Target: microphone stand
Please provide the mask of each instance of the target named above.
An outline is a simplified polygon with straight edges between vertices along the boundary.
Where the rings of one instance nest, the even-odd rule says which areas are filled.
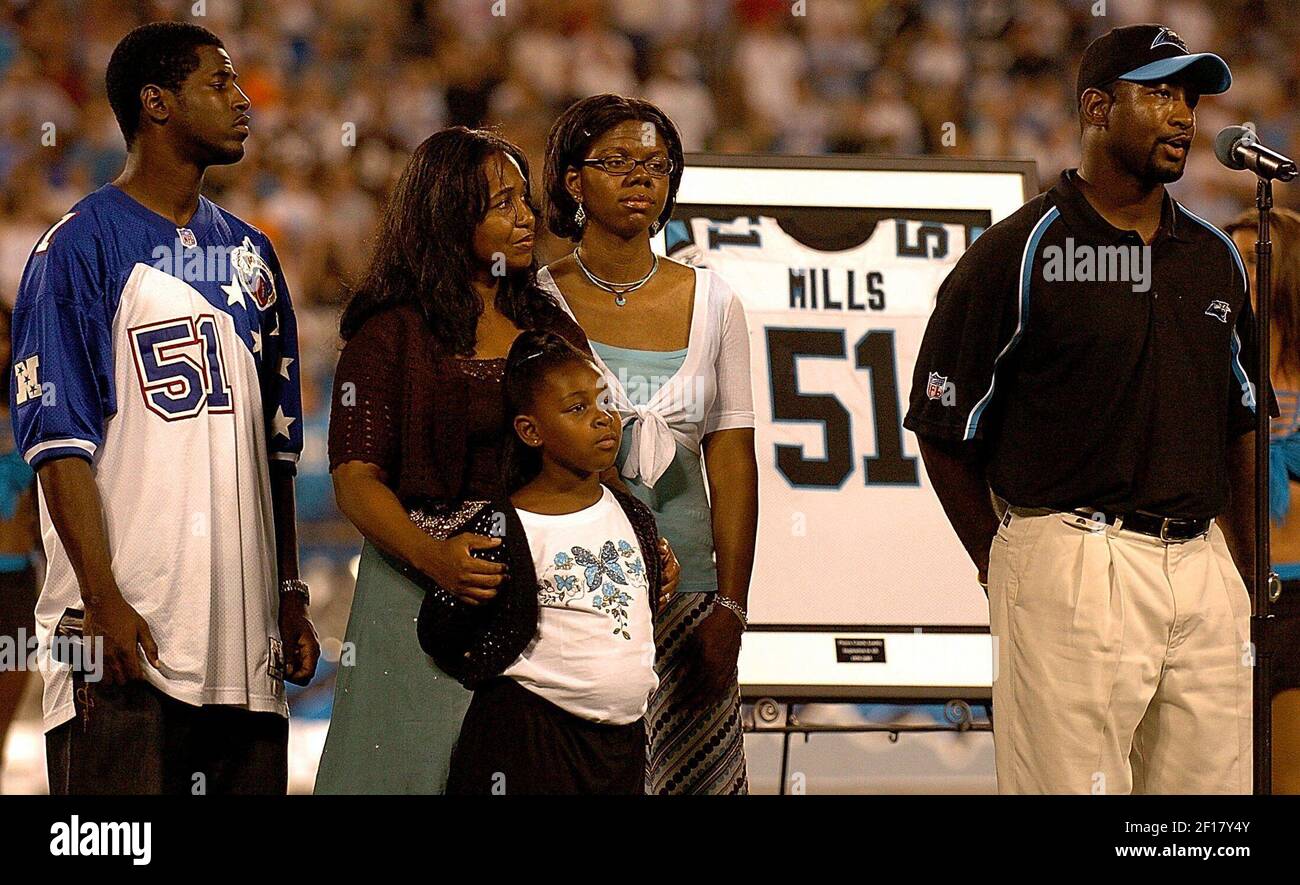
[[[1254,719],[1254,792],[1258,795],[1271,795],[1271,760],[1272,754],[1271,665],[1274,619],[1269,606],[1280,597],[1281,581],[1271,566],[1270,537],[1270,467],[1271,355],[1270,332],[1271,268],[1270,212],[1273,202],[1271,178],[1258,176],[1256,204],[1259,213],[1255,294],[1257,334],[1255,461],[1255,550],[1252,628]]]

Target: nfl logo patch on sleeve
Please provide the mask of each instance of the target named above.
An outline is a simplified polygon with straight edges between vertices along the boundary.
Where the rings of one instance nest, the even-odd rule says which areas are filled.
[[[35,355],[14,364],[16,379],[16,404],[21,405],[30,400],[41,398],[41,387],[38,377],[39,355]]]
[[[928,374],[927,395],[930,400],[937,400],[942,397],[947,387],[948,381],[947,377],[936,372],[932,372]]]

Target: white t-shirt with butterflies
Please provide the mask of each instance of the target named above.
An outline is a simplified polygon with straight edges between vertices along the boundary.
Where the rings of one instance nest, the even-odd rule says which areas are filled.
[[[632,525],[611,490],[604,488],[600,501],[570,514],[547,515],[517,510],[527,536],[538,580],[539,618],[537,635],[518,659],[503,672],[526,688],[571,713],[597,723],[618,725],[634,723],[646,713],[649,695],[657,688],[652,612],[645,566]]]

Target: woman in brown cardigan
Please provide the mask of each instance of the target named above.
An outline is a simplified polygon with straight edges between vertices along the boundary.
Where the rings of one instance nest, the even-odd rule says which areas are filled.
[[[500,540],[467,533],[436,541],[413,523],[411,511],[449,520],[464,503],[500,495],[499,454],[504,443],[501,384],[506,354],[522,328],[553,330],[587,353],[591,351],[582,331],[535,282],[532,250],[536,212],[529,200],[526,157],[517,147],[491,133],[458,127],[437,132],[417,148],[389,200],[368,274],[343,312],[341,331],[345,344],[335,375],[330,432],[330,463],[339,507],[365,538],[351,615],[342,651],[332,719],[316,782],[316,793],[427,793],[443,791],[450,752],[471,694],[432,664],[416,642],[416,619],[424,591],[404,575],[414,568],[467,601],[489,599],[503,579],[504,566],[473,557],[472,550],[499,545]]]

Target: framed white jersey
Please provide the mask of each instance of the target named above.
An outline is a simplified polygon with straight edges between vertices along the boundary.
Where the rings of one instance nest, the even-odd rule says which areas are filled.
[[[18,449],[34,469],[53,457],[81,457],[90,463],[103,505],[114,576],[125,600],[146,620],[159,647],[160,669],[141,662],[147,681],[174,698],[193,704],[229,704],[287,715],[278,622],[278,591],[269,463],[278,459],[290,470],[303,446],[296,325],[289,292],[270,242],[262,233],[204,198],[189,225],[182,229],[109,184],[80,201],[36,243],[22,277],[13,318],[14,373],[10,379],[10,403]],[[80,591],[66,551],[49,518],[42,496],[41,529],[48,567],[36,614],[45,676],[44,716],[47,730],[74,716],[70,671],[48,659],[50,633],[67,608],[81,608]]]
[[[926,477],[915,438],[901,423],[917,351],[940,284],[974,237],[1021,205],[1034,186],[1033,164],[855,158],[697,157],[688,158],[674,216],[657,241],[662,253],[715,270],[731,284],[744,303],[750,334],[760,492],[760,523],[750,599],[750,619],[756,626],[810,630],[826,627],[987,630],[987,604],[968,556],[955,536]]]

